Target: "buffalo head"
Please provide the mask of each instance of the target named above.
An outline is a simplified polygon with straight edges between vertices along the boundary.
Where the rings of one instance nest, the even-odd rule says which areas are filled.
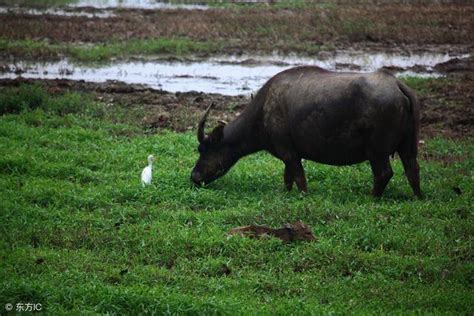
[[[199,123],[198,127],[197,136],[199,143],[198,149],[200,156],[191,174],[191,179],[196,185],[207,184],[224,175],[232,166],[236,161],[233,157],[231,147],[224,142],[224,128],[227,123],[220,121],[218,126],[213,129],[212,132],[206,135],[204,130],[207,117],[214,104],[213,102],[207,109]]]

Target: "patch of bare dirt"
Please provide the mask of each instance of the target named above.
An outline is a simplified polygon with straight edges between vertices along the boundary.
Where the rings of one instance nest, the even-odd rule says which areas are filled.
[[[421,133],[423,137],[431,137],[439,135],[446,137],[470,137],[474,136],[474,73],[472,69],[468,72],[462,71],[454,74],[445,79],[431,80],[425,89],[417,92],[421,105]]]

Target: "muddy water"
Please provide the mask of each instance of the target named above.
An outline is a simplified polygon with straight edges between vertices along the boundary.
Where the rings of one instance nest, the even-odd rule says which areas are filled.
[[[451,54],[435,53],[429,52],[412,54],[386,53],[368,53],[360,51],[337,51],[332,53],[327,53],[323,56],[316,58],[312,58],[293,56],[282,57],[277,55],[271,56],[252,56],[244,55],[237,57],[225,57],[223,60],[218,57],[211,60],[226,63],[224,62],[247,63],[266,63],[296,65],[315,65],[332,70],[343,70],[374,71],[383,67],[393,67],[406,70],[418,66],[427,74],[431,73],[433,69],[437,64],[446,62],[454,58],[466,58],[470,56],[469,54]]]
[[[77,0],[77,1],[67,4],[62,8],[53,7],[51,8],[31,8],[12,6],[0,6],[0,14],[17,14],[40,15],[78,16],[82,16],[90,18],[96,17],[99,18],[106,18],[116,16],[112,13],[105,10],[121,8],[130,9],[144,9],[157,10],[176,9],[199,10],[207,10],[209,6],[197,4],[171,3],[149,0]],[[92,12],[84,11],[85,8],[93,8],[101,10],[103,12]]]
[[[82,16],[90,18],[96,17],[99,18],[107,18],[116,16],[113,13],[104,11],[102,12],[89,12],[78,10],[70,11],[62,9],[57,8],[39,9],[30,8],[8,7],[0,7],[0,14],[16,14],[39,15],[47,15],[70,16]]]
[[[430,53],[407,56],[379,54],[344,53],[340,52],[323,59],[316,59],[296,57],[264,56],[215,57],[207,60],[198,60],[190,62],[148,61],[114,63],[109,65],[96,66],[78,65],[66,60],[48,63],[35,63],[21,62],[6,65],[5,72],[0,73],[0,78],[15,78],[19,76],[30,78],[44,79],[65,78],[73,80],[83,80],[93,82],[104,82],[108,80],[116,80],[131,84],[143,84],[152,88],[175,92],[198,91],[208,93],[217,93],[225,95],[247,94],[258,89],[273,75],[288,68],[298,65],[316,65],[330,70],[345,71],[373,71],[382,67],[394,67],[398,70],[397,75],[440,76],[432,70],[435,65],[457,57],[461,59],[469,55],[456,56],[445,54],[436,54]],[[417,73],[409,69],[416,66]]]
[[[165,1],[141,0],[79,0],[69,6],[76,7],[91,7],[103,9],[106,8],[123,8],[146,9],[174,9],[178,8],[185,9],[193,9],[204,10],[209,7],[205,5],[196,4],[176,3],[170,3]]]

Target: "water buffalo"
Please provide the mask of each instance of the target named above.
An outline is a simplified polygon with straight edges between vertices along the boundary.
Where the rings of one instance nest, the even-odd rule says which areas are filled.
[[[415,195],[421,197],[417,151],[419,128],[419,106],[415,96],[411,90],[389,73],[383,70],[371,73],[340,73],[328,71],[314,66],[303,66],[289,69],[279,73],[265,83],[240,116],[228,124],[221,123],[208,134],[204,133],[205,122],[212,105],[206,111],[199,124],[197,134],[200,156],[191,174],[191,180],[197,185],[209,183],[224,175],[241,157],[264,149],[285,163],[284,180],[287,189],[291,191],[294,181],[300,191],[307,192],[306,180],[301,160],[305,159],[329,165],[350,165],[369,160],[374,180],[372,195],[381,196],[393,173],[390,163],[389,156],[397,152],[401,158],[407,177]]]

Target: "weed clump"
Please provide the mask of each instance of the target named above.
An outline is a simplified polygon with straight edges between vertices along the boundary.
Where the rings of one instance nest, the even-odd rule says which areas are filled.
[[[49,97],[41,86],[37,85],[22,85],[18,88],[4,91],[0,94],[0,114],[2,115],[8,113],[18,113],[24,110],[32,110],[43,107],[46,104]]]
[[[72,115],[76,114],[98,119],[104,119],[108,114],[105,104],[94,102],[91,97],[82,93],[74,92],[68,92],[56,95],[52,95],[39,83],[34,84],[21,84],[19,87],[3,89],[0,95],[0,115],[23,113],[24,120],[31,125],[39,126],[44,119],[48,118],[52,122],[63,117],[67,120],[68,115]],[[117,116],[125,114],[116,112]],[[63,124],[58,125],[63,126]]]

